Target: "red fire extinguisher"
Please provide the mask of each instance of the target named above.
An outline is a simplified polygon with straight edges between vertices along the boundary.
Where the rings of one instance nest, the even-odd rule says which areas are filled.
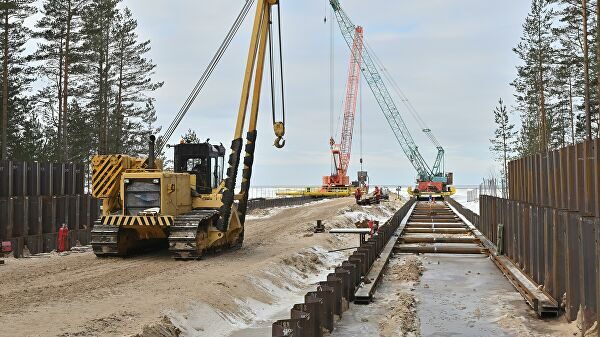
[[[66,224],[62,224],[64,225],[59,229],[58,236],[58,247],[57,251],[59,252],[63,252],[67,250],[68,250],[68,236],[69,230]]]

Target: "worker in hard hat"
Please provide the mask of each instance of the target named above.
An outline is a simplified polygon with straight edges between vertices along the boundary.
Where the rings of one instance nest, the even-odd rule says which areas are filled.
[[[362,196],[362,192],[360,188],[357,188],[355,191],[354,195],[357,203],[359,202]]]

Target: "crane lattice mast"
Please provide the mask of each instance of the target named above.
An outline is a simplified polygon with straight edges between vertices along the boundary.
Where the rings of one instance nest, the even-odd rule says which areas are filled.
[[[403,151],[416,170],[420,181],[430,181],[436,178],[440,179],[444,179],[444,173],[441,167],[443,164],[444,150],[433,136],[430,129],[423,130],[436,146],[438,153],[433,168],[429,166],[421,154],[392,97],[369,51],[365,47],[360,55],[362,59],[362,73],[391,128],[395,136]],[[353,49],[353,34],[356,27],[342,8],[338,0],[329,0],[333,9],[339,26],[344,39],[350,48]]]
[[[359,90],[363,44],[363,28],[359,26],[355,28],[349,64],[344,107],[343,124],[339,143],[335,143],[333,137],[330,141],[335,168],[335,172],[332,172],[332,177],[325,177],[326,180],[325,185],[334,186],[349,185],[349,180],[347,173],[350,162],[355,116],[356,116],[357,100]]]

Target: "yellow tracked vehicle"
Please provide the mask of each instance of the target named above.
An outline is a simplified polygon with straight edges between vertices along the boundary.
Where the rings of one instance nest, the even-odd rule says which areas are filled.
[[[161,151],[165,143],[155,144],[154,136],[150,137],[148,159],[134,158],[124,155],[97,155],[92,158],[92,195],[102,200],[102,216],[92,228],[92,247],[97,256],[125,256],[135,250],[167,244],[175,259],[198,259],[207,251],[242,246],[245,220],[257,132],[256,128],[267,46],[272,57],[272,43],[269,38],[272,28],[272,7],[279,4],[278,0],[259,0],[257,4],[237,119],[225,178],[223,178],[225,149],[222,145],[181,143],[174,146],[174,171],[164,171],[161,162],[155,159],[155,154]],[[163,141],[168,140],[208,78],[252,5],[252,1],[248,1],[200,81],[167,131]],[[239,193],[234,193],[243,144],[243,132],[248,118],[248,125],[244,150],[242,180]],[[273,120],[277,148],[283,147],[284,123]],[[271,77],[275,71],[271,65]]]

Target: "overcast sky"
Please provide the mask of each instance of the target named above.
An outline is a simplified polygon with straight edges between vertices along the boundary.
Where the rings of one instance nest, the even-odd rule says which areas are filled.
[[[495,165],[488,147],[494,128],[492,110],[500,96],[512,105],[512,91],[509,83],[514,78],[517,59],[511,50],[519,40],[522,24],[529,8],[529,0],[433,0],[429,1],[401,0],[341,0],[342,5],[355,24],[364,26],[366,40],[434,133],[446,150],[446,170],[454,172],[456,185],[477,184]],[[287,120],[286,148],[274,149],[270,107],[265,104],[259,116],[258,137],[253,179],[253,185],[319,185],[322,176],[330,173],[329,139],[330,135],[329,88],[330,28],[322,21],[329,12],[328,0],[281,0]],[[124,4],[131,8],[138,21],[140,38],[153,40],[150,56],[158,66],[156,79],[166,82],[156,94],[159,125],[166,129],[200,76],[243,5],[243,0],[212,1],[182,0],[124,0]],[[249,38],[251,20],[249,16],[213,75],[176,132],[178,137],[191,127],[202,139],[211,138],[211,142],[221,142],[229,147],[234,129]],[[365,168],[370,174],[372,184],[403,185],[414,182],[415,171],[403,153],[366,83],[363,87],[363,155]],[[336,119],[342,108],[349,52],[336,24],[334,34]],[[414,118],[397,102],[401,112],[425,158],[432,163],[436,151],[419,130]],[[357,125],[349,174],[355,180],[358,165],[360,139]],[[269,101],[269,88],[264,86],[263,103]]]

